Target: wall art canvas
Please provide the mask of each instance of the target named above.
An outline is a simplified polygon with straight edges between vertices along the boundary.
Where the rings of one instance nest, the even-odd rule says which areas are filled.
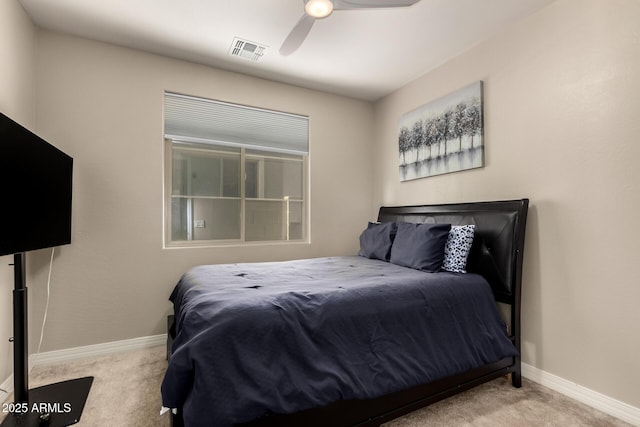
[[[405,114],[400,118],[398,138],[399,144],[399,168],[400,180],[404,181],[476,168],[484,167],[483,112],[483,81],[478,81]]]

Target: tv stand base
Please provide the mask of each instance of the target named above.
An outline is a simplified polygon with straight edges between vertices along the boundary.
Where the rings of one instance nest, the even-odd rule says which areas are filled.
[[[86,402],[94,377],[84,377],[43,386],[29,390],[28,395],[28,402],[5,403],[7,409],[12,409],[2,423],[0,427],[64,427],[78,423]]]

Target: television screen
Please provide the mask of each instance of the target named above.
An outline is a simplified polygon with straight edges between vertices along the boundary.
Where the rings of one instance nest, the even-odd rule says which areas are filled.
[[[0,183],[2,187],[0,209],[0,256],[67,244],[71,242],[71,221],[72,173],[73,159],[63,152],[1,113],[0,114]]]

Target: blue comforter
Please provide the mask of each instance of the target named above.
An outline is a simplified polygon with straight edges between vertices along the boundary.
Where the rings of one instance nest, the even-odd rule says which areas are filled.
[[[268,412],[289,413],[327,404],[342,399],[365,399],[379,396],[458,373],[517,354],[505,331],[505,326],[498,314],[490,287],[482,277],[474,274],[428,273],[360,257],[332,257],[284,262],[199,266],[184,274],[172,294],[177,324],[172,356],[162,384],[163,406],[182,409],[186,427],[227,426],[252,420]]]

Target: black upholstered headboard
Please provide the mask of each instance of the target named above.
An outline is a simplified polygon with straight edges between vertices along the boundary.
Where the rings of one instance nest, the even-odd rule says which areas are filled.
[[[517,200],[465,203],[413,206],[381,207],[377,220],[382,222],[401,221],[419,223],[449,223],[453,225],[475,224],[474,242],[467,265],[467,270],[484,276],[492,287],[496,300],[503,303],[519,305],[525,229],[528,206],[528,199]]]

